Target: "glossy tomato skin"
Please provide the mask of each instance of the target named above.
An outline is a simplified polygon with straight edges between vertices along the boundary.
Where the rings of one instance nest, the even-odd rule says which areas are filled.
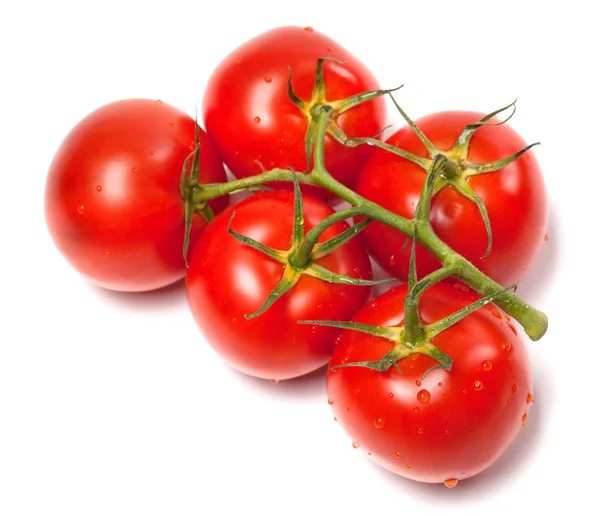
[[[327,375],[327,391],[334,414],[355,445],[384,467],[402,476],[419,481],[435,483],[464,479],[480,472],[492,464],[511,443],[525,423],[532,400],[532,381],[526,349],[506,316],[489,304],[434,338],[434,343],[453,358],[452,371],[432,370],[423,379],[423,374],[437,363],[423,355],[413,355],[398,362],[403,374],[392,368],[382,373],[360,367],[329,369]],[[389,340],[353,331],[344,331],[334,351],[330,365],[381,358],[393,346]],[[425,323],[434,322],[477,299],[473,293],[447,284],[438,284],[424,292],[419,311]],[[356,315],[354,320],[369,324],[392,326],[401,324],[406,286],[400,286],[392,289],[375,299]]]
[[[288,249],[291,241],[293,220],[293,192],[280,190],[264,193],[259,193],[231,206],[214,219],[203,231],[191,255],[186,281],[186,287],[189,306],[197,324],[209,344],[233,367],[252,376],[274,380],[284,380],[308,373],[326,364],[334,344],[334,337],[340,331],[328,327],[296,324],[298,320],[348,320],[363,306],[370,294],[370,287],[330,283],[304,275],[296,285],[262,314],[248,321],[244,316],[258,310],[282,277],[283,265],[258,251],[242,244],[227,232],[227,225],[234,212],[231,229],[276,249]],[[371,279],[371,268],[367,253],[359,240],[355,238],[319,260],[319,264],[334,272],[364,279]],[[325,201],[304,194],[304,226],[307,231],[333,212]],[[344,222],[329,228],[322,237],[321,242],[342,232],[349,226]]]
[[[228,167],[237,178],[261,173],[260,163],[267,169],[278,167],[306,171],[305,138],[307,123],[304,116],[288,97],[287,84],[291,68],[294,93],[309,103],[315,80],[315,72],[318,58],[330,56],[347,63],[341,64],[331,61],[324,61],[324,75],[328,102],[381,88],[369,70],[355,57],[332,39],[310,28],[288,26],[270,30],[248,41],[229,54],[216,68],[208,81],[202,107],[204,124]],[[336,179],[349,186],[353,185],[360,170],[373,151],[368,145],[349,149],[327,136],[325,147],[325,158],[327,169]],[[378,98],[348,110],[337,118],[337,123],[348,136],[373,136],[381,131],[386,124],[386,114],[384,98]],[[313,188],[311,192],[325,198],[330,195],[326,190]]]
[[[472,177],[467,182],[484,202],[488,212],[493,236],[491,253],[484,259],[487,246],[487,235],[482,218],[476,205],[451,188],[444,188],[432,199],[431,222],[436,234],[456,251],[497,282],[505,286],[518,283],[526,276],[541,248],[547,227],[547,196],[541,169],[533,153],[529,151],[516,161],[499,171]],[[404,217],[412,218],[424,183],[426,172],[412,162],[379,148],[365,166],[355,187],[359,194]],[[402,250],[405,239],[404,235],[377,222],[373,222],[361,234],[370,252],[383,269],[395,277],[406,280],[410,254],[410,244]],[[479,127],[472,138],[468,159],[473,162],[485,163],[508,157],[526,146],[526,142],[508,125]],[[450,111],[433,114],[416,121],[417,125],[439,149],[449,150],[466,125],[481,119],[484,115],[479,113]],[[427,150],[407,125],[391,136],[386,142],[422,157],[428,157]],[[417,249],[417,270],[421,277],[440,267],[439,261],[426,249],[419,245]]]
[[[179,109],[165,103],[148,99],[127,99],[108,104],[92,112],[76,125],[62,142],[50,166],[45,189],[45,216],[48,228],[56,246],[71,265],[91,282],[108,289],[120,291],[146,291],[166,286],[184,277],[185,267],[182,253],[184,232],[184,207],[179,184],[184,161],[195,146],[195,121]],[[222,162],[206,133],[200,129],[201,161],[201,182],[224,182],[226,178]],[[216,212],[221,211],[228,203],[227,198],[219,198],[211,205]],[[205,223],[199,216],[194,223],[194,236]]]

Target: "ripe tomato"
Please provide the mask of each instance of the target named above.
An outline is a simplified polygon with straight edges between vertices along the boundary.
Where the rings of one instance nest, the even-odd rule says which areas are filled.
[[[77,124],[65,138],[50,165],[45,192],[45,217],[51,235],[58,249],[75,269],[91,281],[105,288],[122,291],[144,291],[163,287],[185,277],[185,266],[182,252],[184,233],[184,203],[181,197],[179,184],[184,161],[194,148],[196,124],[192,118],[178,109],[162,102],[145,99],[127,99],[108,104],[94,111]],[[220,158],[206,134],[200,130],[200,175],[202,182],[226,181],[225,172]],[[222,210],[229,202],[224,198],[215,200],[212,206],[215,211]],[[196,227],[204,226],[204,220],[197,216]]]
[[[381,88],[370,71],[348,51],[330,38],[310,28],[288,26],[270,30],[246,42],[226,57],[213,72],[206,87],[202,108],[205,127],[232,173],[239,178],[261,173],[259,162],[267,169],[278,167],[306,171],[305,138],[307,123],[305,117],[288,97],[288,80],[291,68],[293,89],[298,97],[309,102],[315,82],[315,74],[318,58],[330,56],[347,63],[341,64],[328,60],[322,63],[328,102]],[[354,185],[357,175],[374,149],[367,146],[348,148],[327,136],[325,144],[325,158],[328,171],[337,179],[348,186]],[[380,97],[355,107],[337,117],[337,123],[348,136],[373,136],[382,130],[386,123],[384,99]],[[322,197],[331,197],[330,192],[314,187],[308,190]]]
[[[207,341],[233,367],[247,374],[268,379],[289,379],[312,371],[326,364],[334,344],[334,337],[339,331],[332,328],[297,324],[298,320],[322,319],[347,321],[366,302],[370,293],[370,287],[330,283],[304,275],[297,284],[263,313],[249,320],[244,317],[257,311],[283,276],[283,264],[240,242],[226,231],[233,212],[236,216],[231,223],[231,229],[275,249],[289,249],[294,219],[292,191],[279,190],[258,193],[231,206],[215,218],[201,234],[191,254],[186,280],[188,302],[196,322]],[[334,272],[362,279],[371,279],[371,268],[367,253],[359,240],[355,238],[318,260],[318,264]],[[309,195],[303,195],[305,232],[334,212],[324,201]],[[327,240],[345,231],[349,226],[342,221],[327,229],[319,241]]]
[[[472,476],[491,465],[511,443],[526,420],[532,399],[532,381],[526,348],[513,330],[507,316],[490,304],[474,312],[434,338],[432,342],[454,360],[451,371],[436,369],[422,375],[437,363],[431,358],[417,353],[397,362],[402,374],[393,367],[382,373],[362,367],[341,367],[327,372],[327,392],[336,418],[358,447],[387,469],[406,477],[423,482],[446,482],[450,487],[458,480]],[[351,362],[379,360],[394,346],[390,340],[346,329],[335,347],[330,366]],[[425,291],[420,302],[420,314],[425,324],[435,322],[478,299],[475,294],[448,284],[437,284]],[[407,289],[404,285],[392,289],[376,298],[355,316],[355,321],[373,325],[398,326],[403,322],[403,302]]]
[[[540,168],[532,152],[528,151],[514,162],[497,171],[470,177],[467,184],[479,195],[487,209],[492,233],[492,246],[490,254],[484,258],[488,243],[484,222],[477,206],[451,187],[444,188],[433,198],[431,210],[432,227],[440,238],[495,281],[505,286],[521,282],[531,267],[543,242],[547,224],[547,203],[545,186]],[[402,216],[412,218],[424,183],[426,172],[416,164],[382,149],[377,149],[364,168],[357,182],[356,191],[363,196]],[[383,269],[393,276],[406,280],[411,246],[407,245],[402,252],[406,236],[380,223],[372,222],[361,235],[370,252]],[[478,127],[472,138],[468,156],[470,162],[485,163],[506,158],[526,146],[524,141],[508,124]],[[466,125],[480,120],[484,115],[471,112],[441,112],[419,119],[416,124],[434,145],[445,151],[450,149]],[[428,157],[427,151],[409,126],[405,126],[390,137],[387,143],[422,157]],[[439,262],[428,250],[419,245],[417,249],[417,271],[421,277],[440,267]]]

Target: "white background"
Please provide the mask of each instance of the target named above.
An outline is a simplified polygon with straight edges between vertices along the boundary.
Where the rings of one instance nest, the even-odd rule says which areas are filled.
[[[203,0],[70,2],[58,1],[4,2],[0,10],[0,296],[0,515],[56,515],[397,514],[494,515],[568,510],[580,514],[594,514],[599,472],[598,424],[598,281],[595,277],[600,164],[598,138],[598,33],[591,2],[403,2],[333,2],[208,2]],[[529,421],[509,451],[492,468],[452,489],[406,481],[369,462],[333,422],[321,374],[277,385],[243,376],[226,367],[200,336],[187,309],[182,285],[145,295],[116,294],[94,288],[74,274],[50,242],[43,219],[43,191],[47,168],[60,141],[76,122],[99,105],[125,97],[157,97],[193,114],[211,70],[228,51],[264,30],[286,24],[309,25],[330,36],[364,60],[385,87],[406,84],[396,97],[413,118],[438,110],[465,109],[489,112],[518,98],[518,112],[510,123],[529,141],[542,141],[535,151],[543,167],[550,196],[549,238],[531,276],[520,286],[520,295],[550,316],[550,329],[541,341],[528,343],[535,379],[535,401]]]

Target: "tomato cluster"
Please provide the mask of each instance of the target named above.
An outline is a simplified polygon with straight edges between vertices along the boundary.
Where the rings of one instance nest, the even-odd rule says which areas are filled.
[[[309,27],[281,27],[255,37],[228,55],[211,74],[202,102],[203,128],[193,118],[160,100],[124,99],[96,109],[73,128],[58,149],[47,176],[45,206],[47,226],[58,250],[79,273],[102,288],[135,292],[161,288],[184,278],[189,306],[202,335],[224,360],[243,373],[270,380],[292,379],[326,366],[327,397],[337,420],[355,445],[384,467],[411,479],[450,486],[487,468],[507,448],[525,422],[533,399],[531,374],[526,350],[514,323],[515,318],[534,339],[544,334],[546,318],[517,298],[508,286],[523,280],[538,254],[546,231],[546,194],[541,170],[530,148],[496,111],[490,115],[453,111],[435,113],[414,122],[397,106],[408,123],[384,141],[379,136],[387,121],[385,94],[370,71],[341,45]],[[391,279],[402,283],[374,297],[372,258]],[[230,205],[229,193],[245,191],[242,199]]]

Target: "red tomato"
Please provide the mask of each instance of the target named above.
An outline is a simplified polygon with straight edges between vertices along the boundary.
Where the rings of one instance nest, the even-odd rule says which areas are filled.
[[[161,102],[145,99],[129,99],[108,104],[92,112],[74,127],[61,144],[50,166],[45,190],[45,216],[50,233],[58,249],[75,269],[89,280],[105,288],[122,291],[144,291],[163,287],[185,277],[185,266],[182,253],[184,233],[184,203],[181,197],[179,184],[184,161],[194,148],[196,124],[192,118],[178,109]],[[221,160],[206,134],[200,130],[200,175],[202,182],[217,182],[227,180]],[[221,210],[229,203],[225,197],[212,203],[213,210]],[[204,221],[198,217],[197,227],[204,225]]]
[[[341,64],[328,60],[324,61],[324,77],[328,101],[337,100],[368,91],[381,88],[368,69],[344,48],[331,39],[309,27],[281,27],[266,32],[246,42],[226,57],[213,72],[207,84],[202,107],[204,124],[228,167],[237,178],[261,173],[259,162],[267,169],[277,167],[286,168],[291,167],[297,171],[306,171],[305,140],[307,125],[305,117],[288,97],[288,80],[291,67],[293,88],[298,97],[309,103],[315,82],[315,74],[318,58],[329,56],[347,63]],[[326,140],[325,155],[327,169],[336,179],[349,186],[353,185],[364,163],[374,150],[367,146],[348,148],[328,136]],[[382,130],[386,123],[384,98],[378,98],[348,110],[337,118],[338,125],[349,136],[373,136]],[[330,198],[330,193],[322,189],[313,188],[309,192]]]
[[[540,168],[532,152],[528,151],[516,161],[498,171],[475,176],[468,179],[468,184],[482,199],[487,209],[493,238],[491,253],[484,259],[488,243],[484,222],[477,206],[452,188],[446,187],[433,198],[431,212],[431,222],[436,234],[456,251],[497,282],[505,286],[521,282],[531,267],[543,242],[547,224],[547,203],[545,186]],[[404,217],[412,218],[422,190],[426,172],[416,164],[382,149],[378,148],[361,173],[356,188],[359,194]],[[411,245],[402,250],[406,236],[378,222],[373,222],[361,234],[369,250],[378,263],[390,274],[401,279],[406,279]],[[485,126],[478,128],[472,137],[468,157],[469,161],[480,163],[492,162],[508,157],[527,145],[511,127],[505,125]],[[421,118],[416,123],[433,144],[445,151],[450,149],[465,126],[481,119],[485,115],[469,112],[441,112]],[[407,125],[391,136],[386,142],[422,157],[428,157],[427,150]],[[417,271],[421,277],[440,267],[439,261],[426,249],[419,245],[417,249]]]
[[[490,466],[511,443],[525,422],[532,400],[532,381],[526,349],[514,330],[507,316],[490,304],[473,313],[433,339],[433,343],[453,359],[452,370],[435,369],[423,376],[426,371],[437,364],[432,358],[417,353],[397,362],[402,374],[393,367],[382,373],[361,367],[338,368],[327,372],[327,391],[334,414],[355,445],[384,467],[400,475],[423,482],[445,482],[451,486],[458,480],[472,476]],[[335,347],[330,366],[349,362],[378,360],[394,346],[390,340],[346,329]],[[420,314],[425,324],[435,322],[478,299],[475,294],[447,284],[435,284],[424,293],[420,303]],[[392,289],[375,299],[357,314],[353,320],[372,325],[399,326],[403,321],[403,301],[407,291],[406,285]]]
[[[188,302],[196,322],[209,344],[233,367],[247,374],[268,379],[287,379],[308,373],[326,364],[331,353],[338,330],[320,326],[301,325],[296,321],[313,319],[348,320],[366,302],[370,293],[370,287],[330,283],[304,275],[296,285],[259,316],[249,320],[244,317],[257,311],[283,276],[283,265],[262,253],[239,242],[226,231],[233,212],[231,229],[273,248],[285,250],[290,246],[293,224],[293,192],[280,190],[259,193],[231,206],[214,219],[201,234],[191,255],[186,280]],[[371,279],[371,268],[367,253],[358,239],[353,239],[316,262],[333,272],[363,279]],[[323,200],[304,194],[304,225],[306,232],[334,212]],[[343,221],[331,227],[321,236],[323,241],[343,232],[349,226]]]

